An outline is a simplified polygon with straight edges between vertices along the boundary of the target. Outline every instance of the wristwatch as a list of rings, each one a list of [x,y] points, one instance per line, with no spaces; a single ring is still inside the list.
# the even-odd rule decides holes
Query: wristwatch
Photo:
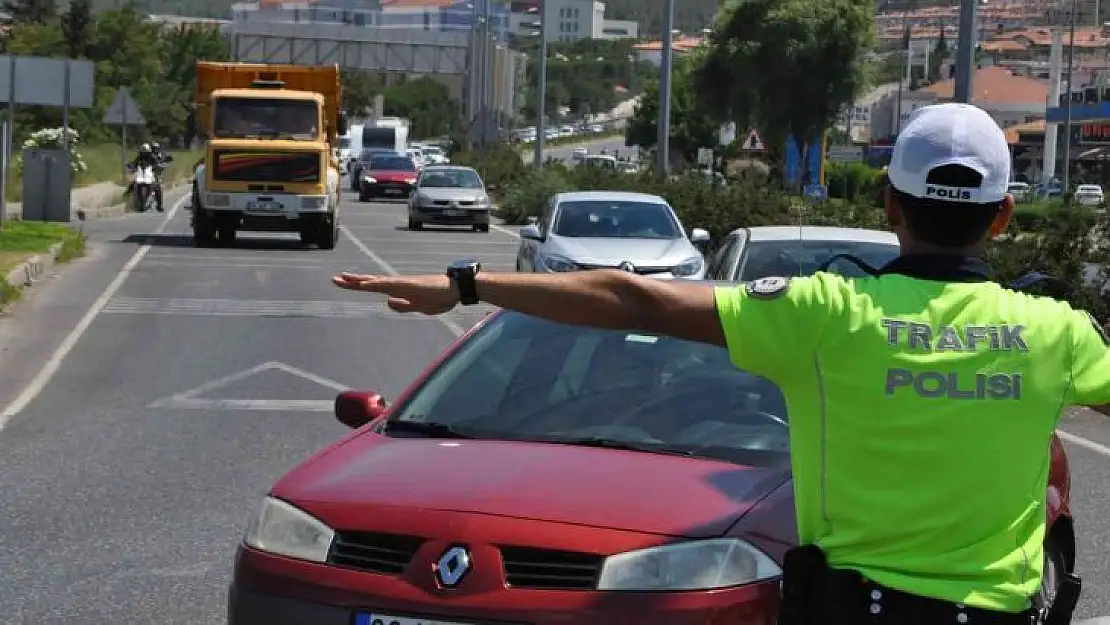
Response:
[[[446,275],[450,280],[461,305],[473,305],[479,303],[476,282],[476,277],[481,269],[481,264],[475,259],[453,261],[447,268]]]

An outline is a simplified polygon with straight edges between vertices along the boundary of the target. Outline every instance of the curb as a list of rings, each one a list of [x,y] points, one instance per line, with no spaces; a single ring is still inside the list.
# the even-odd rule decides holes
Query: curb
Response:
[[[11,270],[6,277],[7,283],[14,288],[30,287],[44,276],[46,272],[56,265],[62,249],[62,243],[57,243],[50,246],[49,251],[43,254],[34,255]]]

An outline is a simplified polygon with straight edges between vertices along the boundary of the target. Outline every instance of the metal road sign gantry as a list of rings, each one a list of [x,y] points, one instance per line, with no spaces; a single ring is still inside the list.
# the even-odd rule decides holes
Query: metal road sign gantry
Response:
[[[344,69],[415,74],[467,74],[471,42],[468,32],[428,31],[416,29],[384,29],[331,24],[242,23],[234,25],[230,31],[235,59],[242,62],[269,63],[286,63],[300,65],[320,65],[337,64]]]

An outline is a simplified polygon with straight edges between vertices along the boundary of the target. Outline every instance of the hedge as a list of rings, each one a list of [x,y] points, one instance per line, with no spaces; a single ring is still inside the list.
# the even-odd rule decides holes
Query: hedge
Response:
[[[593,168],[550,165],[538,170],[510,163],[495,154],[487,153],[468,161],[481,171],[485,179],[498,187],[502,217],[509,223],[521,224],[540,215],[548,199],[555,193],[576,190],[615,190],[643,192],[660,196],[669,201],[687,228],[700,227],[709,231],[715,242],[735,228],[750,226],[798,224],[887,229],[884,212],[875,202],[879,189],[876,180],[864,170],[847,168],[840,179],[857,191],[852,199],[832,199],[820,204],[808,205],[799,198],[787,195],[760,179],[734,180],[725,186],[708,184],[703,176],[691,175],[661,179],[650,173],[631,174]],[[1061,284],[1044,293],[1061,297],[1105,320],[1110,314],[1110,275],[1098,269],[1093,281],[1084,275],[1092,272],[1090,266],[1106,267],[1110,250],[1103,233],[1110,233],[1110,219],[1105,212],[1061,205],[1021,205],[1006,234],[988,247],[988,257],[1000,282],[1006,283],[1034,270],[1056,277]]]

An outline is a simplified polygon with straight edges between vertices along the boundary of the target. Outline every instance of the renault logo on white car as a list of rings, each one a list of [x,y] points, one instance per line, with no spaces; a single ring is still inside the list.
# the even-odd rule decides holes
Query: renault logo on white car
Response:
[[[456,546],[448,549],[439,559],[433,567],[437,581],[444,587],[455,587],[469,571],[471,567],[470,555],[467,548]]]
[[[635,271],[635,266],[629,261],[624,261],[619,265],[619,269],[627,272],[634,273]]]

